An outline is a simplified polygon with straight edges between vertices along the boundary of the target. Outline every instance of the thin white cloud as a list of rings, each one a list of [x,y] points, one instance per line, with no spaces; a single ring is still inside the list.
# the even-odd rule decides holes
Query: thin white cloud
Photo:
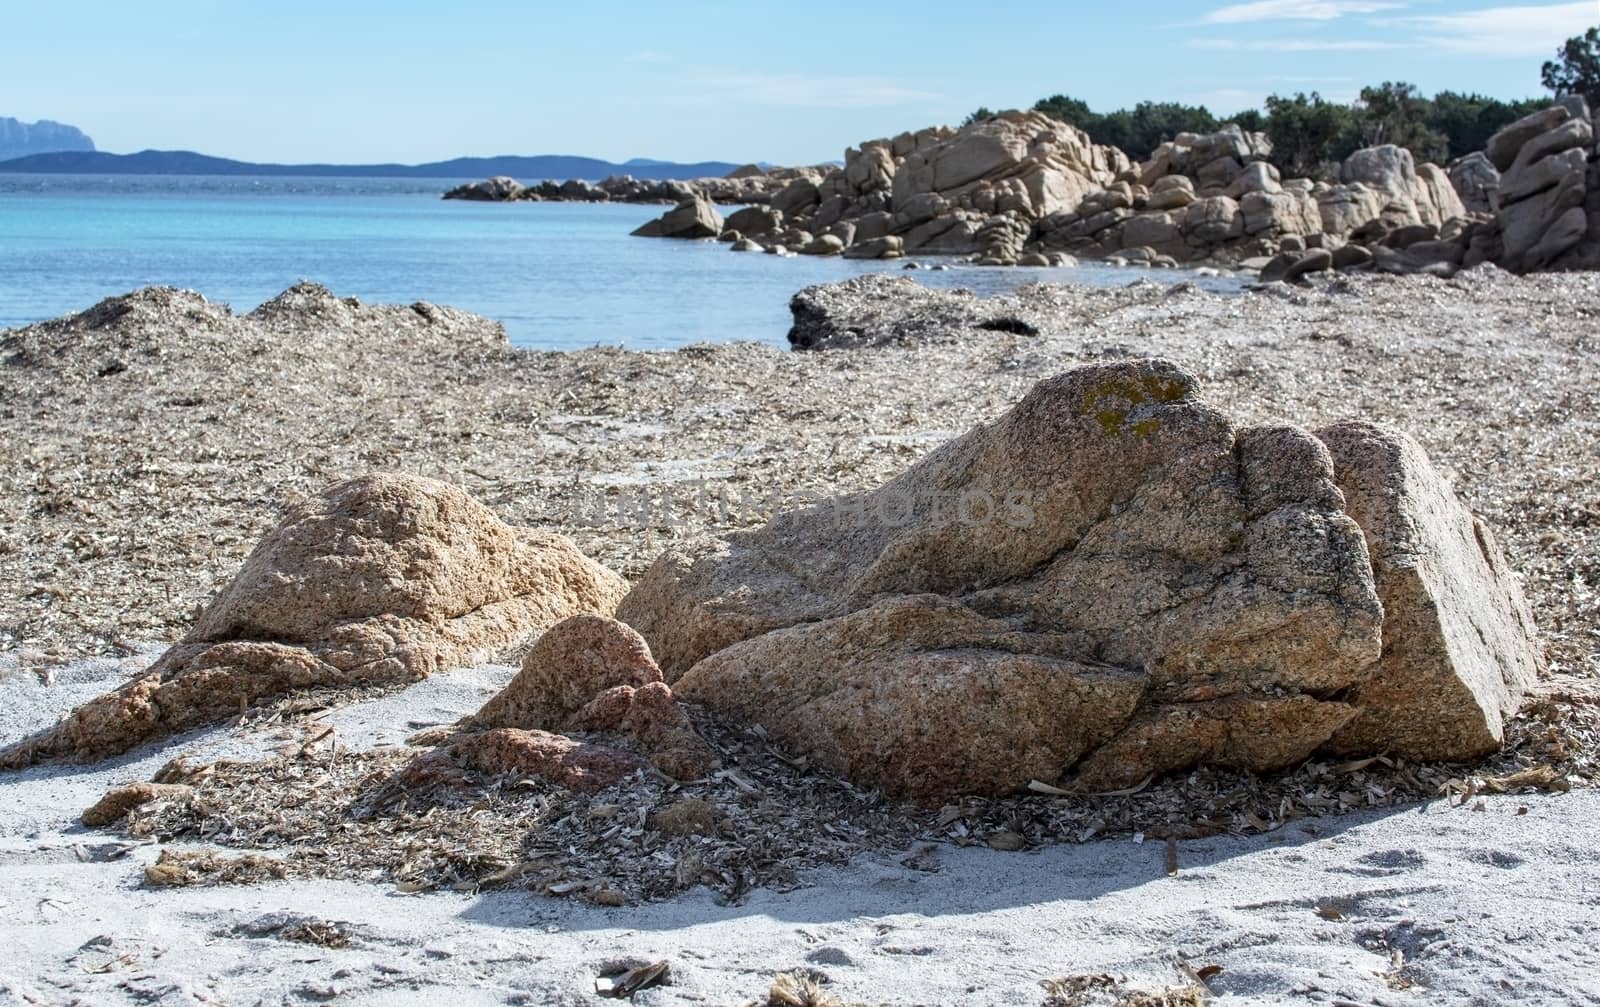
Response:
[[[912,104],[943,99],[939,93],[904,86],[884,79],[865,76],[820,77],[806,74],[780,74],[745,72],[734,72],[701,76],[695,82],[720,93],[721,97],[749,104],[786,107],[825,108],[870,108]]]
[[[1386,50],[1410,48],[1410,43],[1376,40],[1264,39],[1243,41],[1228,39],[1197,39],[1190,43],[1191,47],[1206,49],[1226,50],[1296,52]]]
[[[1496,7],[1456,14],[1410,17],[1399,20],[1419,30],[1425,43],[1457,51],[1482,55],[1511,57],[1552,56],[1565,40],[1600,24],[1600,3],[1592,0],[1570,3]]]
[[[1369,14],[1403,8],[1408,5],[1400,2],[1377,2],[1373,0],[1255,0],[1251,2],[1230,4],[1210,11],[1201,19],[1204,23],[1225,24],[1288,20],[1330,21],[1349,15]]]

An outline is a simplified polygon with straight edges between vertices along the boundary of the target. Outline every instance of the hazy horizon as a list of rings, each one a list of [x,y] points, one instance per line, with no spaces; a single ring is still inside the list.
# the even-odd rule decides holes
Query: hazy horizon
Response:
[[[1564,39],[1600,22],[1600,1],[1521,4],[1427,0],[1265,0],[1226,4],[1151,0],[1133,23],[1122,11],[998,3],[978,8],[935,0],[916,9],[861,7],[835,23],[791,7],[702,2],[673,8],[612,4],[605,20],[568,9],[541,10],[501,0],[449,11],[413,2],[390,4],[382,16],[292,0],[277,4],[177,0],[137,6],[96,2],[12,10],[7,16],[8,58],[0,66],[1,115],[71,123],[106,151],[189,150],[243,161],[285,163],[419,163],[463,157],[552,154],[603,159],[799,163],[838,160],[848,144],[962,118],[975,107],[1025,107],[1050,94],[1067,93],[1103,111],[1154,99],[1206,105],[1221,116],[1259,105],[1267,94],[1314,90],[1336,100],[1352,100],[1362,85],[1405,79],[1428,93],[1449,89],[1512,99],[1542,95],[1537,72]]]

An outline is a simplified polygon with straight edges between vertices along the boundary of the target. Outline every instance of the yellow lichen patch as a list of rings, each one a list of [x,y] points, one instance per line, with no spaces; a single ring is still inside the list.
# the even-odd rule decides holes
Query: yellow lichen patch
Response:
[[[1152,403],[1170,403],[1182,400],[1191,390],[1190,383],[1182,379],[1151,374],[1132,377],[1117,377],[1098,383],[1085,394],[1079,415],[1093,415],[1106,435],[1118,435],[1125,431],[1130,408]],[[1147,437],[1159,428],[1159,421],[1152,418],[1138,421],[1132,429],[1136,436]]]

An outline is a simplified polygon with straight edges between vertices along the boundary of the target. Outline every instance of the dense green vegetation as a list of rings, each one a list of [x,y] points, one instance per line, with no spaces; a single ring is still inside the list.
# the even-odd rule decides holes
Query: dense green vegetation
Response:
[[[1409,149],[1417,160],[1441,163],[1484,148],[1489,137],[1501,127],[1548,104],[1546,99],[1505,100],[1445,90],[1428,98],[1410,83],[1388,82],[1363,88],[1354,103],[1329,102],[1316,92],[1268,96],[1264,110],[1253,109],[1222,119],[1202,105],[1192,106],[1174,102],[1141,102],[1130,108],[1100,114],[1081,100],[1060,93],[1037,101],[1032,108],[1083,129],[1095,143],[1116,145],[1138,160],[1147,159],[1159,144],[1182,132],[1211,132],[1232,121],[1245,130],[1266,132],[1274,145],[1273,162],[1288,176],[1315,176],[1360,147],[1392,143]],[[1555,94],[1583,94],[1592,106],[1600,107],[1600,27],[1567,41],[1555,60],[1542,65],[1541,80]],[[963,124],[991,117],[997,113],[980,107]]]
[[[1600,27],[1593,27],[1582,35],[1567,40],[1555,59],[1544,64],[1541,71],[1541,81],[1545,87],[1558,94],[1581,94],[1592,108],[1600,105]]]

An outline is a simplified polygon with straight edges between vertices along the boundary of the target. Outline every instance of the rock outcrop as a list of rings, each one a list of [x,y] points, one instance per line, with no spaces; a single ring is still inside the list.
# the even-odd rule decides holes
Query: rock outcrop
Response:
[[[1381,240],[1391,229],[1430,226],[1433,238],[1467,213],[1449,176],[1435,165],[1415,166],[1408,151],[1391,145],[1359,151],[1348,160],[1338,183],[1283,178],[1268,160],[1272,149],[1266,136],[1231,125],[1211,134],[1182,134],[1159,147],[1145,164],[1134,164],[1119,150],[1092,144],[1085,133],[1039,113],[1010,112],[954,130],[939,128],[866,143],[846,151],[844,165],[819,177],[801,176],[773,195],[757,216],[747,209],[725,223],[724,240],[759,242],[768,252],[843,255],[850,258],[889,258],[912,254],[962,255],[981,265],[1063,265],[1081,256],[1134,264],[1172,266],[1195,261],[1265,262],[1277,253],[1316,248],[1332,253],[1354,236]],[[1366,255],[1360,261],[1396,271],[1416,271],[1426,261]],[[1327,266],[1316,255],[1303,263],[1298,276]],[[642,232],[660,233],[659,223]]]
[[[1036,779],[1101,791],[1200,763],[1268,772],[1322,750],[1407,752],[1418,758],[1461,759],[1491,748],[1539,660],[1518,589],[1487,535],[1462,542],[1464,510],[1403,437],[1372,431],[1388,453],[1355,451],[1346,433],[1328,433],[1338,452],[1294,426],[1239,429],[1197,397],[1193,378],[1163,360],[1086,367],[1040,383],[1011,412],[947,444],[881,488],[777,516],[763,528],[668,552],[627,596],[617,614],[648,640],[675,692],[732,718],[762,724],[774,738],[863,784],[922,799],[1015,790]],[[1391,522],[1431,514],[1437,526],[1403,534]],[[1421,552],[1429,567],[1413,577],[1405,559]]]
[[[1500,172],[1496,232],[1489,238],[1499,246],[1484,255],[1515,271],[1525,272],[1543,268],[1593,268],[1600,264],[1600,183],[1594,125],[1582,100],[1575,98],[1536,113],[1503,128],[1490,139],[1485,155]]]
[[[597,182],[581,179],[561,181],[546,180],[527,185],[505,175],[459,186],[446,192],[442,198],[450,200],[510,202],[572,202],[677,203],[697,197],[719,204],[767,204],[774,195],[796,179],[820,180],[827,171],[827,167],[808,167],[763,169],[749,164],[722,178],[662,179],[642,179],[629,175],[610,176]]]
[[[345,482],[294,508],[258,544],[237,576],[215,597],[186,637],[132,681],[75,709],[61,723],[0,753],[0,768],[15,768],[42,760],[93,761],[122,753],[141,744],[236,716],[245,707],[295,690],[405,683],[516,647],[555,623],[580,612],[611,614],[625,590],[625,582],[554,533],[509,527],[460,488],[407,474],[376,474]]]

